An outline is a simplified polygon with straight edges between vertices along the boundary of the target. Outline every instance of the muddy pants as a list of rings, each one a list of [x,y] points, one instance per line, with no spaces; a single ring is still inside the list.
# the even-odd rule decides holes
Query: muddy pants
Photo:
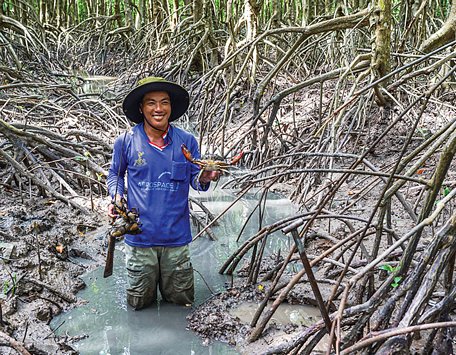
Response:
[[[189,246],[175,247],[156,247],[142,248],[125,245],[126,261],[126,265],[128,276],[127,301],[131,306],[137,310],[145,307],[157,300],[157,285],[164,301],[185,305],[186,304],[192,304],[194,300],[194,286],[193,269],[190,261]]]

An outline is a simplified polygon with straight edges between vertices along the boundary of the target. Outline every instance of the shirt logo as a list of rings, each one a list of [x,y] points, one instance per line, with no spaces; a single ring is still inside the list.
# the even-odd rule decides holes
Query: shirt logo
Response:
[[[147,161],[143,158],[144,152],[140,151],[138,151],[138,158],[135,160],[134,165],[135,166],[142,166],[146,165]]]
[[[150,181],[140,181],[139,183],[138,181],[138,186],[141,190],[146,191],[168,191],[173,192],[177,191],[179,187],[179,183],[177,182],[172,182]]]
[[[144,191],[163,191],[176,192],[179,188],[179,182],[173,181],[169,181],[169,178],[162,178],[168,175],[171,175],[171,172],[167,171],[163,171],[159,176],[156,181],[142,181],[138,182],[138,187]]]

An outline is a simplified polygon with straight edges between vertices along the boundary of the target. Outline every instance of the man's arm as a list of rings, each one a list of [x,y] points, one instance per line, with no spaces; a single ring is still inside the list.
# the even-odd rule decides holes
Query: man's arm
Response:
[[[126,134],[117,138],[114,144],[111,166],[108,173],[107,182],[108,190],[112,200],[108,207],[108,215],[111,220],[111,224],[113,224],[118,215],[115,204],[121,207],[125,186],[125,174],[127,166],[127,158],[125,152],[125,147]],[[108,247],[103,277],[105,278],[111,276],[113,272],[113,263],[116,237],[111,234],[113,230],[111,226],[107,236],[108,240]]]
[[[125,174],[127,167],[126,144],[127,146],[127,133],[118,137],[115,142],[114,145],[111,164],[108,172],[107,183],[108,190],[113,202],[116,194],[121,197],[124,195],[125,183]]]

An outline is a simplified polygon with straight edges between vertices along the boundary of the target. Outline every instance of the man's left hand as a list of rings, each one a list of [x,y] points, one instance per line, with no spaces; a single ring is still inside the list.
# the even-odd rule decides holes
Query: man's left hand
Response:
[[[221,174],[221,172],[219,171],[203,171],[201,174],[200,179],[199,179],[202,184],[206,184],[210,182],[211,181],[218,181]]]

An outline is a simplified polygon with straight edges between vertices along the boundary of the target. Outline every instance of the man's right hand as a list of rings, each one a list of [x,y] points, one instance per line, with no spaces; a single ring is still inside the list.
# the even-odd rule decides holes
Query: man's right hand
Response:
[[[108,215],[109,217],[114,219],[117,218],[118,214],[115,208],[114,201],[108,205]],[[118,193],[116,196],[115,202],[120,208],[122,205],[122,198]]]

